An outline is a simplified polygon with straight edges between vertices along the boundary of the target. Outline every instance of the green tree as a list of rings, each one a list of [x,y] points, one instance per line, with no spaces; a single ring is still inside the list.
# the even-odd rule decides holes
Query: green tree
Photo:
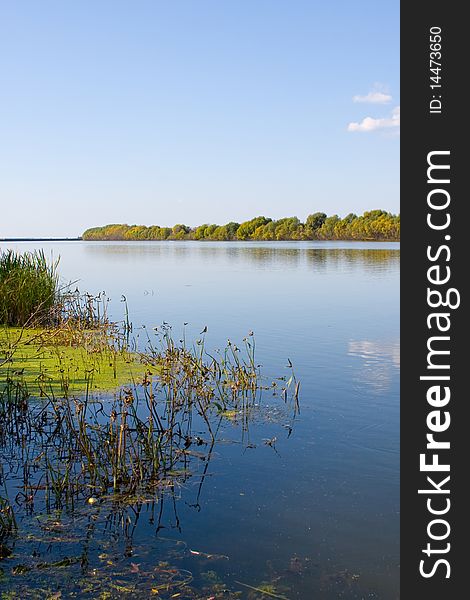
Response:
[[[236,239],[237,235],[237,232],[240,226],[240,224],[236,222],[230,222],[225,225],[225,226],[227,230],[228,237],[227,239],[231,240]]]
[[[326,218],[323,224],[318,230],[319,237],[323,239],[334,239],[334,233],[335,227],[340,220],[338,215],[333,215]]]
[[[190,227],[187,226],[183,224],[176,224],[172,229],[172,235],[171,237],[176,240],[180,240],[185,239],[187,235],[190,231]]]
[[[204,224],[199,226],[198,226],[195,231],[194,237],[196,240],[200,240],[204,239],[205,235],[205,231],[208,226],[208,224]]]
[[[292,217],[288,218],[284,218],[277,221],[276,222],[275,236],[277,240],[283,240],[296,239],[298,233],[301,225],[300,220],[296,217]]]
[[[211,224],[206,227],[204,234],[205,239],[212,239],[213,234],[217,228],[218,226],[215,224]]]
[[[313,238],[317,237],[318,230],[322,227],[327,217],[325,213],[321,212],[317,212],[307,216],[305,227],[305,237],[309,238]]]
[[[257,228],[271,221],[272,220],[263,216],[261,216],[245,222],[241,224],[237,230],[237,239],[242,240],[250,239]]]
[[[264,241],[277,240],[328,239],[387,240],[400,240],[400,216],[392,214],[380,209],[367,211],[361,216],[350,213],[341,219],[337,214],[327,217],[326,213],[317,212],[308,216],[304,225],[297,217],[288,217],[274,221],[263,216],[257,217],[243,223],[230,222],[222,226],[214,224],[204,224],[192,229],[188,225],[178,224],[171,228],[154,225],[149,227],[141,225],[113,224],[87,229],[81,237],[85,240],[164,240],[168,239],[179,240],[185,239],[208,240],[260,240]]]
[[[225,226],[218,226],[214,231],[211,236],[211,239],[219,241],[226,241],[230,239],[229,237],[229,233],[227,229],[227,226],[223,225]]]

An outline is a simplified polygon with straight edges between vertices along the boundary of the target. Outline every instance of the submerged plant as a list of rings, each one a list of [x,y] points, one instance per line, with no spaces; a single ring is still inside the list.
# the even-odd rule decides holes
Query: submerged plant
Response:
[[[8,493],[5,497],[0,496],[0,560],[11,555],[11,551],[9,547],[4,544],[17,530],[17,525],[14,512],[8,498]]]

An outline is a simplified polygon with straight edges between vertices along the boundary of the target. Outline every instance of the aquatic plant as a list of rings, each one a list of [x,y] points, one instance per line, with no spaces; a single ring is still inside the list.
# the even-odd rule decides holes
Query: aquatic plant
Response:
[[[109,323],[106,314],[107,299],[103,296],[83,296],[76,291],[61,299],[50,312],[49,328],[0,328],[0,460],[3,467],[0,483],[5,483],[5,493],[0,500],[0,557],[9,568],[8,576],[1,581],[10,590],[19,590],[22,598],[55,597],[64,586],[84,598],[158,597],[195,599],[241,597],[239,592],[230,592],[222,581],[213,581],[207,591],[193,587],[194,576],[185,566],[159,561],[146,571],[133,562],[120,573],[114,558],[101,548],[102,568],[90,565],[89,544],[98,526],[114,537],[121,535],[131,547],[133,533],[143,506],[158,533],[165,504],[170,506],[178,528],[177,502],[182,489],[194,482],[196,501],[190,505],[199,511],[202,486],[208,474],[214,450],[224,427],[242,432],[242,440],[252,419],[261,417],[260,399],[265,390],[279,397],[278,404],[292,420],[298,412],[298,384],[293,373],[269,383],[263,379],[255,354],[255,340],[251,331],[239,346],[229,340],[223,349],[211,352],[206,349],[205,327],[193,344],[173,337],[171,327],[166,323],[150,332],[143,328],[146,345],[140,352],[128,340],[132,327],[127,316],[122,323]],[[181,559],[197,559],[205,563],[228,558],[186,548]],[[44,548],[64,548],[64,553],[43,556]],[[13,506],[8,500],[8,490],[13,490]]]
[[[31,400],[32,382],[26,377],[30,364],[19,370],[20,363],[4,364],[0,384],[0,448],[12,448],[11,443],[28,447],[21,457],[25,478],[23,484],[25,494],[34,496],[37,473],[41,470],[48,502],[58,506],[78,498],[102,498],[111,493],[127,498],[149,493],[188,476],[190,459],[199,453],[192,448],[213,445],[221,421],[237,413],[242,424],[247,423],[263,388],[277,390],[277,384],[263,385],[255,358],[253,337],[247,336],[243,353],[231,341],[220,353],[206,353],[202,338],[192,347],[187,347],[184,341],[174,342],[170,327],[163,325],[159,340],[160,344],[139,355],[139,361],[133,371],[124,369],[124,362],[115,363],[113,367],[123,370],[131,383],[107,399],[93,391],[94,368],[84,370],[80,394],[70,383],[70,354],[57,352],[55,358],[62,380],[53,382],[47,368],[47,361],[43,354],[34,383],[36,387],[35,401]],[[293,411],[297,411],[298,387],[293,385],[293,375],[279,391],[284,396],[292,385]],[[99,356],[110,348],[106,346],[95,350],[88,348],[87,356]],[[45,334],[28,333],[39,340],[42,351],[46,347]],[[196,419],[205,430],[196,435],[191,430]],[[114,352],[122,357],[123,349]],[[31,338],[25,337],[30,347]]]
[[[49,320],[51,310],[54,306],[58,298],[58,276],[57,272],[58,260],[50,263],[46,260],[43,250],[37,250],[33,252],[18,253],[11,250],[0,253],[0,324],[15,326],[39,324]]]
[[[17,525],[13,509],[8,499],[0,496],[0,559],[9,555],[9,551],[6,546],[3,545],[3,541],[12,535],[17,529]]]

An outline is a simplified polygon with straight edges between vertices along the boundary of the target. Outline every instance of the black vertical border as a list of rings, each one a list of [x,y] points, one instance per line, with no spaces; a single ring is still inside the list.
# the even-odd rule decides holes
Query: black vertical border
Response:
[[[425,3],[401,2],[401,251],[401,565],[401,598],[407,600],[459,599],[468,596],[467,576],[470,572],[467,545],[468,521],[464,514],[470,499],[466,497],[465,488],[470,459],[470,434],[467,405],[469,401],[465,374],[470,371],[470,358],[466,343],[470,328],[465,314],[468,282],[470,275],[470,229],[466,225],[470,199],[464,183],[470,170],[467,165],[468,105],[464,90],[467,86],[470,54],[470,25],[463,16],[464,3],[429,0]],[[427,363],[427,340],[431,334],[426,322],[427,314],[433,310],[427,307],[427,270],[430,265],[426,255],[429,244],[435,249],[446,242],[452,251],[450,261],[446,263],[443,254],[439,264],[452,268],[450,286],[459,289],[462,303],[458,309],[451,310],[450,347],[450,377],[451,399],[447,408],[451,414],[451,426],[440,438],[450,440],[451,448],[441,455],[450,459],[450,510],[446,517],[451,527],[449,538],[441,542],[429,540],[426,530],[432,516],[427,512],[426,497],[418,494],[418,490],[426,486],[426,474],[420,473],[418,456],[426,450],[426,416],[431,409],[426,400],[427,383],[418,378],[425,374]],[[446,232],[432,231],[427,225],[427,195],[431,188],[427,181],[427,154],[436,150],[450,150],[450,184],[445,186],[451,195],[450,214],[452,223]],[[440,27],[442,31],[442,92],[430,89],[430,27]],[[432,542],[436,548],[451,544],[449,554],[432,555],[436,558],[447,558],[451,567],[450,578],[446,579],[446,569],[441,565],[433,577],[426,579],[419,574],[419,562],[427,557],[427,569],[434,562],[422,552],[428,541]],[[433,94],[442,96],[442,114],[429,114],[429,104]],[[449,234],[452,240],[444,241],[444,234]],[[436,480],[442,479],[443,473],[436,473]]]

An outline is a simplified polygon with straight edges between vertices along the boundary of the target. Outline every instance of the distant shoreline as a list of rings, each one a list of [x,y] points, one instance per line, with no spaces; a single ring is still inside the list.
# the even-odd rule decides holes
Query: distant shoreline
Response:
[[[371,238],[357,239],[349,239],[345,238],[341,239],[280,240],[256,240],[252,239],[246,240],[206,240],[184,239],[148,240],[121,240],[101,239],[87,240],[80,237],[78,238],[4,238],[0,239],[0,243],[11,242],[53,242],[82,241],[86,243],[100,242],[113,243],[119,242],[128,243],[150,242],[151,243],[183,242],[208,243],[248,243],[260,243],[264,244],[281,243],[286,243],[325,242],[345,242],[370,243],[374,242],[381,243],[400,243],[400,239],[375,239]]]
[[[308,215],[303,223],[296,217],[287,217],[275,220],[264,216],[259,216],[243,222],[230,221],[224,225],[204,224],[194,227],[179,223],[172,227],[120,224],[110,224],[87,229],[81,236],[86,241],[103,241],[107,240],[138,241],[192,240],[203,241],[281,241],[348,240],[398,241],[400,235],[400,216],[379,209],[364,212],[361,216],[351,213],[342,218],[336,214],[329,216],[323,212],[318,212]]]
[[[323,212],[317,212],[307,216],[304,223],[296,217],[287,217],[275,220],[262,215],[241,223],[231,221],[224,225],[204,224],[194,227],[179,223],[171,227],[119,224],[111,224],[89,228],[76,238],[64,237],[51,238],[41,237],[12,237],[1,239],[0,242],[41,242],[94,241],[104,242],[125,241],[152,241],[161,242],[165,241],[244,242],[280,242],[329,241],[394,242],[400,240],[400,216],[380,209],[366,211],[360,216],[350,213],[341,219],[337,214],[329,216]]]
[[[0,243],[5,242],[31,242],[54,241],[82,241],[82,237],[78,237],[74,238],[0,238]]]

